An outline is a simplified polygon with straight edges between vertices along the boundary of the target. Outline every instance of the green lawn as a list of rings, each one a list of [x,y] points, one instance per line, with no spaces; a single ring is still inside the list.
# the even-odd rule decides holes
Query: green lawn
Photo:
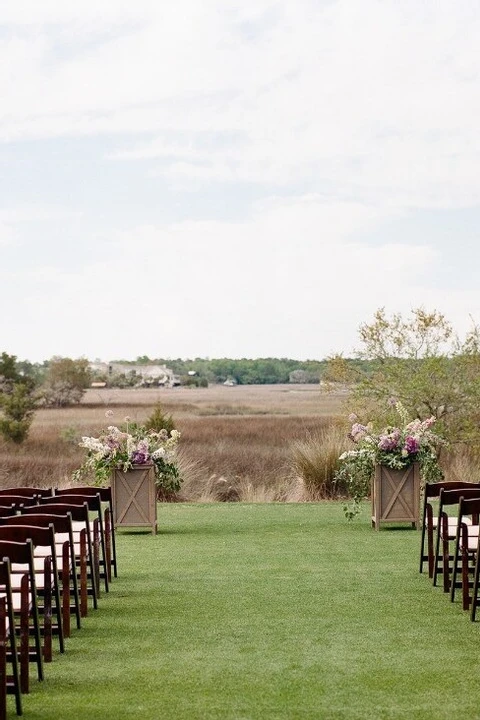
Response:
[[[293,720],[419,718],[438,720],[458,715],[480,719],[480,623],[472,624],[458,602],[452,605],[440,588],[433,588],[427,576],[418,574],[419,532],[403,527],[386,527],[379,532],[370,529],[368,512],[349,525],[337,503],[318,504],[176,504],[159,506],[159,535],[135,531],[118,533],[119,577],[112,584],[110,593],[101,597],[98,611],[90,611],[81,631],[73,631],[64,656],[56,654],[42,685],[32,678],[32,693],[24,698],[25,720],[162,720]],[[9,711],[13,718],[13,698],[9,696]]]

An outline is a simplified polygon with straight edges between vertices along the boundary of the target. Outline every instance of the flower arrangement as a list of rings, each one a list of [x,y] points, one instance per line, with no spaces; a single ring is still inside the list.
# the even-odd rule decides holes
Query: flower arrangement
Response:
[[[167,492],[177,492],[180,488],[181,482],[176,461],[176,448],[181,434],[173,428],[170,433],[166,430],[147,430],[144,426],[132,423],[126,417],[127,423],[125,430],[111,425],[97,437],[83,437],[79,445],[87,450],[87,456],[83,464],[73,475],[75,481],[80,481],[87,475],[93,475],[98,485],[108,484],[110,476],[112,470],[117,468],[127,471],[137,466],[153,465],[157,488]]]
[[[356,415],[350,415],[349,420],[353,423],[348,437],[356,445],[355,449],[344,452],[339,458],[340,466],[335,475],[335,481],[344,483],[349,489],[353,504],[343,506],[346,516],[351,519],[360,512],[360,502],[370,493],[370,485],[376,463],[395,469],[401,470],[415,462],[419,463],[422,482],[434,482],[442,479],[443,474],[438,463],[438,450],[447,443],[431,429],[437,419],[433,416],[424,420],[417,419],[410,421],[403,405],[399,402],[392,403],[401,418],[401,426],[388,426],[379,432],[375,432],[372,423],[366,425],[359,423]]]

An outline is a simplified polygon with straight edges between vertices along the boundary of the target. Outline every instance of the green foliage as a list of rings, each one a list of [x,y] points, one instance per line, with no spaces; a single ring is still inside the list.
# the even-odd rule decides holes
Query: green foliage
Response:
[[[338,467],[335,473],[335,482],[346,489],[349,500],[343,504],[343,510],[347,520],[352,521],[356,516],[360,514],[362,501],[369,496],[370,492],[372,479],[374,472],[374,461],[371,454],[367,452],[358,452],[355,458],[345,457]]]
[[[354,366],[339,356],[329,360],[329,377],[350,381],[354,384],[349,406],[361,417],[370,416],[377,424],[389,422],[388,400],[392,398],[401,402],[412,418],[436,417],[438,432],[448,439],[450,444],[463,443],[476,444],[480,438],[480,329],[475,325],[462,341],[456,337],[450,324],[442,314],[436,311],[428,312],[419,308],[412,311],[410,318],[404,319],[399,313],[388,318],[383,308],[376,312],[372,323],[359,326],[362,347],[356,355],[366,364]]]
[[[19,368],[19,364],[16,357],[3,352],[0,357],[0,408],[2,412],[0,419],[0,432],[6,440],[19,444],[26,439],[33,419],[33,415],[36,402],[34,395],[35,382],[33,378],[25,374],[23,370]]]
[[[153,430],[159,433],[161,430],[165,430],[170,434],[175,428],[175,423],[171,414],[166,415],[162,409],[161,403],[157,403],[154,407],[153,411],[146,421],[145,426],[145,430]]]
[[[0,420],[0,432],[6,440],[19,444],[23,442],[27,436],[32,422],[35,405],[35,401],[27,385],[17,382],[13,386],[10,392],[7,394],[0,395],[0,404],[3,412],[3,416]]]
[[[5,380],[10,380],[14,382],[18,381],[21,377],[18,371],[17,366],[17,360],[16,356],[12,355],[8,355],[6,352],[2,352],[0,359],[0,376]]]

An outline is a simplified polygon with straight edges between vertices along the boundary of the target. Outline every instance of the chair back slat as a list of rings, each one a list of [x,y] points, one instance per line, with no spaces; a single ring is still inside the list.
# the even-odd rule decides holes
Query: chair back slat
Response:
[[[48,496],[52,496],[52,488],[45,488],[25,487],[0,488],[0,496],[5,495],[13,495],[27,497]],[[0,500],[1,503],[1,497]]]

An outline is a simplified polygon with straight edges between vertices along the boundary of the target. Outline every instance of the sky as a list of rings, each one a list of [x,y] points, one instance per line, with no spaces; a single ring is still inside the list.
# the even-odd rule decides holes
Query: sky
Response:
[[[461,337],[480,319],[480,53],[480,10],[472,0],[189,0],[41,0],[0,1],[0,350],[37,363],[57,356],[94,359],[282,357],[319,360],[339,352],[350,357],[359,346],[358,329],[381,307],[407,317],[413,308],[442,311]]]

